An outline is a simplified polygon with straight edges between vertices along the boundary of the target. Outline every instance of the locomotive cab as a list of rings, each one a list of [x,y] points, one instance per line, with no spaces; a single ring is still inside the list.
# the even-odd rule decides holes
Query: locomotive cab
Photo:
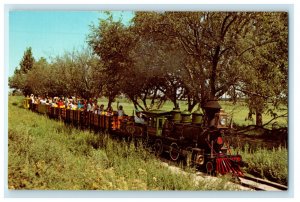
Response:
[[[162,136],[162,134],[163,128],[167,120],[167,116],[171,113],[166,111],[160,110],[151,110],[149,111],[142,112],[147,116],[147,134],[150,136]]]

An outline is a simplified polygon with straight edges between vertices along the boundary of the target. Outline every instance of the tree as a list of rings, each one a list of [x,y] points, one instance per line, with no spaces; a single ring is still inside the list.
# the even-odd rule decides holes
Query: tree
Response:
[[[43,95],[43,96],[48,94],[49,91],[50,93],[52,89],[49,89],[51,81],[49,81],[50,72],[49,71],[49,65],[45,58],[41,57],[38,61],[33,64],[33,66],[30,71],[27,72],[27,85],[30,86],[31,89],[33,94],[38,95]]]
[[[32,50],[31,47],[30,47],[25,50],[22,60],[21,60],[19,65],[20,69],[16,68],[16,69],[13,76],[9,78],[9,87],[21,90],[22,92],[25,96],[31,94],[32,92],[31,86],[27,84],[27,74],[32,68],[34,64],[35,60],[32,54]]]
[[[160,104],[157,106],[161,106],[162,103],[168,99],[174,103],[174,107],[176,107],[178,99],[182,96],[183,88],[183,82],[181,78],[181,68],[184,63],[184,59],[178,50],[172,49],[168,43],[162,42],[158,42],[154,40],[141,37],[139,39],[136,43],[131,52],[131,57],[133,62],[133,66],[132,70],[142,78],[142,80],[136,79],[136,86],[143,88],[143,93],[139,94],[140,95],[146,109],[152,108],[155,102]],[[152,100],[150,106],[147,106],[146,101],[147,98]]]
[[[32,51],[31,47],[27,48],[23,56],[23,58],[20,63],[20,69],[21,73],[24,73],[25,74],[32,69],[33,65],[34,65],[35,59],[33,58]]]
[[[237,76],[227,74],[235,71],[234,60],[238,57],[234,51],[239,42],[238,37],[244,32],[244,28],[247,24],[249,14],[245,13],[217,12],[176,12],[154,13],[143,13],[138,13],[133,21],[140,30],[140,33],[161,41],[167,41],[183,51],[188,55],[187,63],[183,66],[185,70],[185,76],[190,79],[185,83],[189,88],[188,92],[195,92],[191,94],[198,97],[195,99],[199,101],[203,104],[209,99],[220,98],[237,80]]]
[[[105,82],[103,88],[104,94],[108,99],[108,107],[110,107],[115,98],[121,91],[122,82],[126,81],[125,73],[130,69],[132,62],[130,59],[129,54],[132,44],[134,40],[133,36],[126,26],[122,24],[120,20],[114,22],[111,13],[108,18],[100,21],[98,26],[91,26],[91,32],[88,37],[88,43],[92,48],[94,53],[99,56],[103,64],[103,69],[101,72],[105,77]]]
[[[67,52],[62,56],[58,56],[54,59],[50,68],[49,76],[52,81],[51,84],[51,94],[57,95],[72,96],[76,95],[86,99],[99,96],[101,92],[102,87],[101,82],[103,81],[101,77],[98,72],[101,71],[102,66],[100,62],[98,57],[94,55],[90,49],[83,49],[80,51]]]
[[[256,116],[256,125],[261,126],[263,125],[262,118],[263,112],[267,111],[269,113],[274,117],[274,119],[280,116],[287,116],[287,113],[280,115],[276,114],[273,109],[278,109],[281,104],[287,106],[288,90],[288,26],[287,13],[257,13],[252,20],[254,21],[252,35],[253,48],[242,56],[241,60],[244,73],[240,83],[241,85],[236,88],[240,90],[248,97],[248,105],[251,111],[255,112]]]
[[[259,107],[257,116],[261,117],[265,102],[270,99],[275,100],[287,98],[287,82],[283,82],[287,75],[287,17],[286,13],[273,12],[271,13],[235,12],[168,12],[158,13],[138,12],[133,20],[134,24],[140,35],[146,36],[157,41],[166,41],[179,49],[183,50],[188,56],[184,66],[183,79],[186,89],[187,97],[191,96],[197,96],[196,100],[200,102],[202,106],[209,99],[214,99],[219,98],[226,93],[231,92],[233,96],[239,91],[243,92],[251,101],[255,106]],[[263,76],[257,77],[253,75],[262,75],[265,71],[261,71],[266,64],[268,67],[269,78],[276,78],[276,81],[269,83],[274,85],[271,90],[271,95],[264,92],[270,92],[270,87],[266,84],[270,81]],[[263,82],[256,82],[258,85],[253,84],[253,80],[259,81],[264,80]],[[263,94],[259,99],[254,97]],[[251,96],[247,92],[254,92]],[[276,91],[279,96],[274,96]],[[255,58],[259,58],[254,62]],[[259,85],[263,83],[267,85]]]

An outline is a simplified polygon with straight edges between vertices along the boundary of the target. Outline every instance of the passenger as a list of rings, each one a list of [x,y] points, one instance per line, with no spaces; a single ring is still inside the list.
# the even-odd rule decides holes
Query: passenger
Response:
[[[60,108],[64,108],[64,104],[61,98],[57,103],[57,106]]]
[[[35,96],[34,99],[34,104],[39,104],[39,100],[38,97]]]
[[[95,106],[92,100],[90,100],[91,107],[90,111],[94,113],[95,109]]]
[[[57,102],[55,101],[52,102],[52,107],[58,107]]]
[[[84,106],[79,99],[78,102],[77,108],[81,110],[85,107]]]
[[[125,114],[124,109],[123,111],[123,107],[124,106],[120,105],[117,112],[119,117],[123,117]]]
[[[40,103],[40,96],[35,96],[35,103],[38,104]]]
[[[72,106],[72,110],[77,110],[78,108],[78,107],[75,101],[73,101]]]
[[[97,101],[95,98],[92,108],[93,106],[93,110],[94,114],[97,114],[99,109],[99,107],[97,103]]]
[[[69,109],[73,110],[73,102],[69,102],[68,107]]]
[[[49,102],[49,104],[51,107],[53,102],[51,96],[48,100]]]
[[[69,98],[67,96],[64,101],[65,108],[68,108],[69,102]]]
[[[87,106],[87,112],[92,111],[92,105],[91,101],[88,101]]]
[[[106,111],[106,115],[109,116],[113,115],[113,111],[112,107],[108,107]]]
[[[105,113],[104,109],[104,105],[102,104],[101,104],[98,110],[98,114],[100,115],[104,115]]]
[[[140,111],[138,110],[136,110],[136,116],[134,118],[135,123],[140,124],[145,124],[145,121],[142,117],[142,115]]]
[[[50,105],[50,102],[48,97],[46,100],[46,105]]]
[[[30,97],[32,105],[34,102],[35,104],[35,99],[33,94],[32,93]]]
[[[43,96],[40,100],[40,104],[45,105],[46,104],[46,100]]]

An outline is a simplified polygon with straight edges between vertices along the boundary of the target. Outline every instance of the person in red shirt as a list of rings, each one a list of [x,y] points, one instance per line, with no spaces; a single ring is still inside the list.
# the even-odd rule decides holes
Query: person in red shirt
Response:
[[[64,104],[62,100],[60,99],[57,104],[59,108],[64,107]]]

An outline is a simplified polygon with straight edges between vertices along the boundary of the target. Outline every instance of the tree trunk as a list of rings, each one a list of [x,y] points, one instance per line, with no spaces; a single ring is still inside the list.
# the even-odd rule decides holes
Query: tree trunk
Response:
[[[113,98],[109,97],[108,101],[108,105],[107,108],[110,108],[112,104]]]
[[[142,100],[144,107],[144,109],[148,110],[149,109],[147,105],[147,93],[144,98]]]
[[[177,108],[177,87],[175,86],[173,86],[173,91],[174,89],[173,96],[173,100],[174,108]]]
[[[262,118],[262,113],[257,110],[256,111],[256,126],[262,126],[263,125]]]
[[[198,103],[194,100],[196,99],[195,96],[192,100],[191,98],[188,94],[188,111],[192,112],[193,109],[196,105]]]
[[[108,97],[108,107],[113,107],[111,106],[114,101],[114,100],[116,96],[116,94],[111,93]]]
[[[220,48],[219,44],[216,48],[212,61],[212,69],[210,81],[210,85],[211,89],[210,94],[210,99],[215,99],[216,92],[216,88],[217,72],[217,67],[219,59]]]

